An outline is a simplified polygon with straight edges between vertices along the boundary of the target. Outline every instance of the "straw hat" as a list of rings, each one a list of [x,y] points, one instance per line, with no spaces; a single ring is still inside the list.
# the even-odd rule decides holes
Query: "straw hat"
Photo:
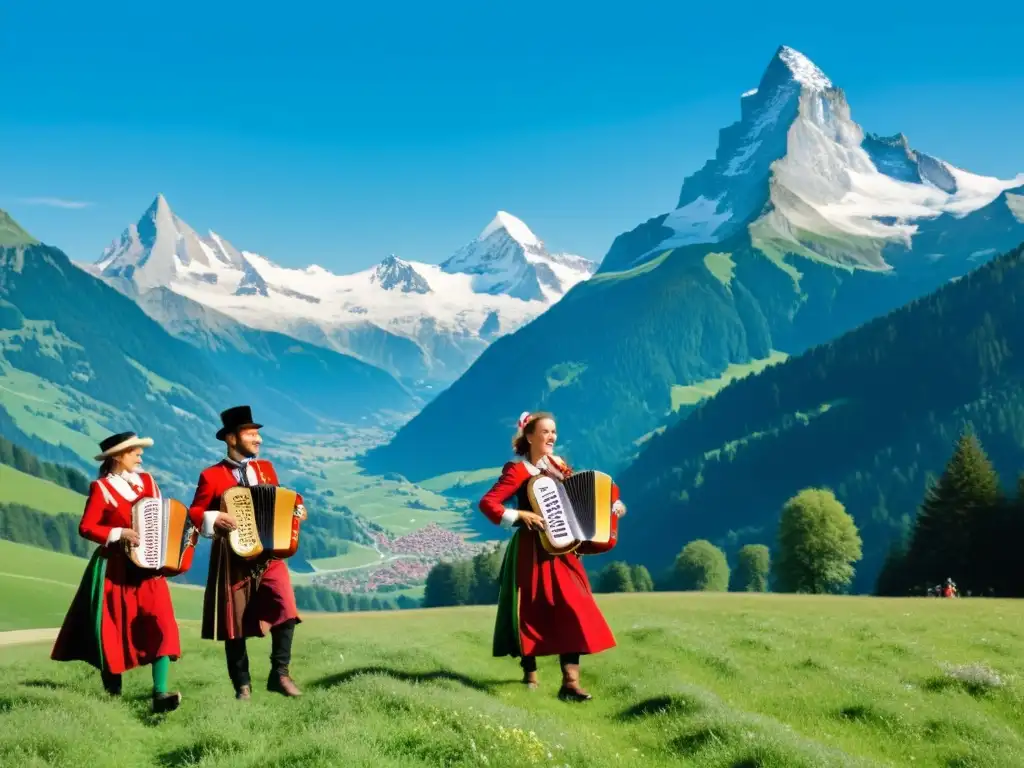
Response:
[[[149,447],[153,445],[153,440],[150,438],[141,438],[134,432],[126,432],[114,434],[100,442],[101,453],[94,457],[96,461],[101,461],[136,447]]]

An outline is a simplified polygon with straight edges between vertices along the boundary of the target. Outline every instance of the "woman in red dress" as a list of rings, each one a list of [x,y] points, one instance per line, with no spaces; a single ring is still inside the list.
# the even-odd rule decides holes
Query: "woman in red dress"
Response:
[[[100,443],[101,453],[95,458],[102,463],[97,480],[92,482],[79,529],[80,535],[100,545],[92,557],[50,655],[56,661],[85,661],[100,670],[104,688],[112,695],[120,695],[123,671],[151,663],[153,679],[153,712],[167,712],[177,708],[182,700],[179,692],[168,692],[169,663],[180,658],[179,633],[166,578],[157,571],[142,570],[131,562],[124,548],[139,545],[139,536],[131,527],[131,508],[138,497],[159,496],[157,484],[149,473],[138,471],[144,447],[152,446],[153,441],[130,432],[113,435]]]
[[[493,652],[496,657],[506,656],[520,657],[524,683],[531,688],[538,687],[536,656],[559,655],[563,680],[558,695],[561,700],[586,701],[592,696],[579,686],[580,655],[597,653],[616,646],[615,640],[593,597],[589,581],[580,559],[580,554],[595,554],[613,547],[617,534],[617,519],[625,513],[625,507],[618,498],[618,488],[613,486],[612,541],[607,545],[585,544],[572,553],[553,556],[542,547],[538,533],[543,527],[543,518],[532,511],[526,492],[528,480],[543,473],[561,481],[573,472],[553,451],[557,436],[554,418],[548,413],[523,413],[519,421],[519,429],[513,441],[513,450],[523,460],[506,463],[498,481],[479,503],[480,510],[495,524],[517,529],[509,543],[502,566]],[[507,510],[504,504],[512,498],[517,503]]]

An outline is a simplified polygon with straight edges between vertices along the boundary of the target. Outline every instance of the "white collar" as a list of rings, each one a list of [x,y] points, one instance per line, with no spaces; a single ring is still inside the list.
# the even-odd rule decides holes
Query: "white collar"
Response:
[[[112,473],[109,476],[113,478],[120,478],[133,485],[139,487],[143,486],[143,481],[139,473],[124,471],[116,474]]]
[[[552,454],[550,457],[546,456],[541,458],[535,466],[528,460],[524,458],[523,463],[528,472],[533,476],[537,476],[544,470],[551,471],[563,475],[565,464],[561,458]]]
[[[124,472],[116,474],[112,473],[107,475],[108,481],[113,489],[120,495],[128,501],[133,502],[140,497],[141,492],[134,489],[139,488],[145,488],[142,479],[138,473],[134,472]]]

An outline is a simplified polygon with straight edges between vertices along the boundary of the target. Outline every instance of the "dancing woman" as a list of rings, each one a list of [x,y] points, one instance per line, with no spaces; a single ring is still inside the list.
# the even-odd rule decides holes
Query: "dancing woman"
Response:
[[[152,446],[153,441],[129,432],[112,435],[100,443],[101,452],[95,459],[102,462],[97,481],[92,481],[79,529],[80,535],[100,545],[91,559],[56,640],[50,657],[57,661],[85,661],[100,670],[104,687],[111,695],[119,696],[122,689],[122,672],[151,663],[153,682],[152,708],[154,712],[172,711],[180,705],[181,693],[168,691],[169,662],[180,658],[180,638],[166,578],[158,572],[140,569],[130,559],[124,547],[139,545],[139,536],[132,528],[132,505],[142,496],[160,496],[157,484],[150,474],[138,470],[144,447]]]
[[[519,429],[513,441],[514,452],[522,460],[505,463],[498,481],[479,501],[479,508],[493,523],[516,530],[508,545],[501,571],[498,611],[495,625],[493,655],[520,657],[526,686],[534,689],[538,686],[536,656],[559,655],[562,672],[562,683],[558,695],[561,700],[584,701],[593,697],[579,686],[580,655],[599,653],[615,646],[614,637],[595,601],[579,555],[596,553],[606,548],[598,545],[581,546],[576,552],[563,555],[550,555],[542,545],[538,533],[543,527],[543,518],[532,511],[527,495],[527,485],[530,478],[544,473],[560,481],[572,474],[571,468],[552,452],[557,438],[555,421],[549,413],[523,413],[519,421]],[[613,486],[612,538],[617,537],[617,519],[625,513],[625,506],[618,499],[618,488]],[[516,506],[506,509],[504,504],[512,498]]]

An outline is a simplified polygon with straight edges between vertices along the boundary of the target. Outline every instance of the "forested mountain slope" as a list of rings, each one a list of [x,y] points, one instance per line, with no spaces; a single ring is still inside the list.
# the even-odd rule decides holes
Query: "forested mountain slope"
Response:
[[[654,567],[665,567],[687,541],[703,536],[734,547],[751,542],[773,544],[781,504],[804,486],[831,486],[857,522],[865,541],[865,557],[858,570],[857,589],[870,590],[891,539],[913,518],[930,476],[939,475],[964,425],[973,427],[1005,483],[1013,481],[1024,465],[1024,245],[903,308],[759,374],[732,383],[682,421],[651,439],[634,463],[617,478],[633,515],[617,547],[618,556]]]

